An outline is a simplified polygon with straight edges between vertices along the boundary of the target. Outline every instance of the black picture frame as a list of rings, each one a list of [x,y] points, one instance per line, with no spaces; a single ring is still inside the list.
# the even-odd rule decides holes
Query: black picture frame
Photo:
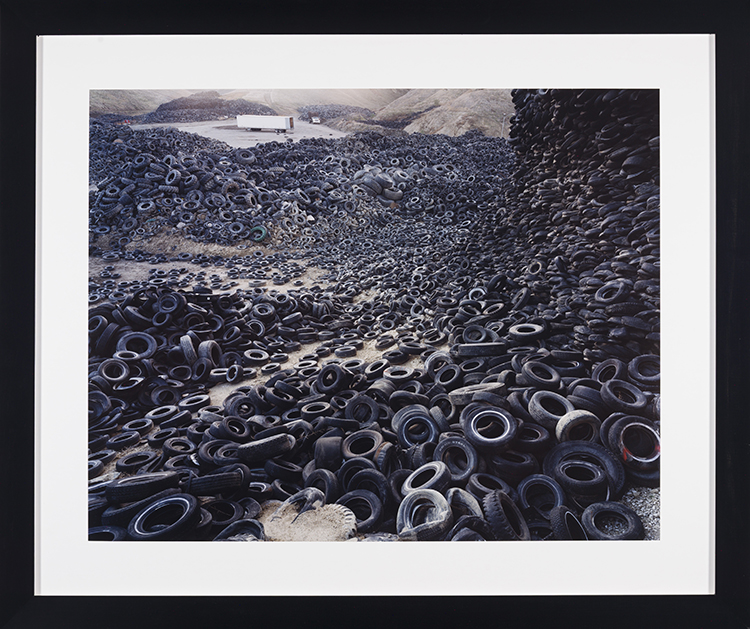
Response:
[[[478,626],[485,623],[506,627],[561,625],[608,627],[745,627],[750,625],[750,548],[746,536],[750,505],[748,487],[748,429],[746,395],[749,301],[744,294],[750,278],[749,228],[750,172],[748,120],[750,85],[750,10],[729,4],[685,2],[661,4],[658,9],[644,1],[604,9],[600,3],[566,3],[500,8],[482,2],[465,5],[419,1],[402,6],[380,3],[376,6],[299,1],[288,3],[289,14],[279,21],[277,3],[248,2],[210,12],[204,3],[176,2],[109,4],[79,1],[60,3],[12,0],[0,3],[0,280],[2,288],[2,386],[3,411],[0,471],[4,499],[0,517],[0,625],[6,627],[147,627],[219,625],[281,626],[343,623],[361,626]],[[717,185],[716,240],[716,594],[712,596],[476,597],[425,598],[411,597],[333,597],[329,599],[302,597],[241,598],[237,597],[34,597],[34,434],[35,178],[36,36],[75,34],[138,34],[326,33],[449,33],[716,33],[716,179]],[[356,566],[346,578],[367,578],[366,566]],[[432,573],[433,566],[415,566],[415,578]],[[199,572],[188,577],[173,575],[169,578],[212,578]]]

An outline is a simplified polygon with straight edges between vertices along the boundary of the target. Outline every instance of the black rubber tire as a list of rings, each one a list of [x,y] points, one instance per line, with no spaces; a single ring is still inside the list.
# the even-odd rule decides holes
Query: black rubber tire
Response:
[[[403,500],[404,496],[401,490],[403,483],[408,476],[412,473],[412,469],[406,469],[402,468],[394,471],[387,477],[390,490],[390,494],[392,499],[391,504],[398,506]]]
[[[460,415],[460,424],[466,439],[480,451],[491,452],[498,452],[508,449],[516,437],[519,422],[507,411],[501,408],[477,402],[472,402],[463,409]]]
[[[577,440],[595,442],[599,442],[599,434],[601,422],[595,414],[585,410],[574,410],[562,416],[555,427],[555,434],[558,442],[573,440]]]
[[[210,474],[198,477],[191,477],[186,481],[181,484],[182,491],[197,496],[211,496],[216,495],[242,487],[247,476],[238,465],[235,470],[229,471],[215,471]],[[249,477],[249,469],[247,475]]]
[[[165,441],[168,439],[179,436],[178,429],[176,428],[171,428],[167,429],[161,429],[149,435],[147,442],[150,447],[154,449],[161,449]]]
[[[453,524],[453,515],[447,501],[443,495],[436,491],[428,489],[418,489],[405,496],[398,509],[396,519],[396,532],[400,539],[414,541],[443,539]]]
[[[606,448],[617,455],[617,450],[610,444],[608,436],[611,428],[618,420],[624,417],[629,417],[623,413],[611,413],[602,423],[600,428],[599,437],[600,441],[605,448]],[[631,416],[634,420],[643,418],[637,416]]]
[[[561,417],[574,410],[572,403],[562,396],[554,392],[545,390],[539,390],[534,393],[529,401],[528,408],[528,413],[534,421],[546,428],[549,432],[554,432],[557,424]]]
[[[120,472],[127,474],[134,474],[140,469],[145,467],[154,462],[160,456],[159,453],[152,451],[142,451],[138,452],[132,452],[118,459],[115,465],[115,469]]]
[[[639,540],[645,538],[645,532],[642,521],[636,513],[622,503],[609,501],[591,504],[585,509],[581,518],[581,522],[589,538],[597,540]],[[600,528],[600,519],[608,515],[625,524],[625,528],[620,534],[610,534]]]
[[[132,431],[128,432],[122,432],[108,440],[105,445],[107,449],[118,451],[123,450],[139,443],[141,437],[138,432]]]
[[[656,488],[660,487],[660,469],[656,469],[647,471],[638,470],[631,468],[626,468],[626,477],[631,484],[637,487],[643,487]]]
[[[118,479],[109,484],[105,491],[105,496],[110,503],[122,503],[138,501],[153,495],[165,489],[178,487],[179,481],[179,475],[174,472],[153,472],[153,473],[138,475],[126,478]]]
[[[265,541],[266,539],[264,528],[260,522],[252,518],[243,518],[235,521],[227,526],[217,535],[213,539],[213,541]],[[230,539],[236,536],[240,539],[237,540]]]
[[[202,508],[208,510],[212,517],[210,536],[215,536],[228,526],[243,517],[245,510],[243,506],[234,501],[219,498],[207,501],[201,504]]]
[[[239,443],[245,443],[252,439],[253,433],[251,428],[248,424],[246,420],[238,416],[229,416],[223,418],[219,423],[217,438],[230,440]]]
[[[603,384],[612,379],[624,380],[627,376],[627,365],[617,358],[612,358],[605,360],[594,367],[591,378]]]
[[[554,539],[554,534],[549,521],[541,518],[531,518],[526,520],[530,531],[532,541],[544,541]]]
[[[523,515],[513,500],[504,492],[500,490],[495,490],[484,496],[482,503],[485,516],[498,540],[505,540],[526,541],[531,539],[531,535]]]
[[[127,422],[122,427],[122,431],[125,432],[136,431],[139,435],[144,436],[153,430],[154,426],[154,422],[152,420],[145,418],[141,418]]]
[[[112,450],[100,450],[89,455],[88,459],[101,461],[102,464],[106,466],[110,462],[117,456],[117,452]]]
[[[346,488],[348,492],[354,491],[358,489],[364,489],[370,491],[378,496],[384,509],[387,508],[390,502],[390,489],[388,484],[388,480],[380,470],[366,468],[358,471],[351,477]]]
[[[162,452],[169,458],[176,456],[193,454],[198,448],[194,443],[185,437],[177,437],[169,438],[162,444]]]
[[[336,471],[341,467],[342,457],[341,447],[343,439],[339,436],[325,437],[320,438],[315,442],[313,455],[314,457],[316,469],[327,469],[332,471]]]
[[[562,460],[569,459],[577,459],[592,462],[598,465],[606,472],[609,479],[609,492],[610,499],[616,500],[621,497],[625,483],[625,470],[622,464],[609,450],[598,444],[581,441],[568,441],[555,446],[548,452],[543,461],[542,468],[545,475],[555,477],[554,471]]]
[[[566,492],[580,497],[606,497],[608,485],[608,478],[606,472],[597,464],[582,460],[570,459],[560,461],[553,470],[553,477]]]
[[[399,445],[386,441],[384,441],[376,452],[373,458],[377,468],[387,477],[393,472],[403,467],[400,455],[402,451]]]
[[[447,537],[447,541],[488,541],[488,539],[478,532],[468,527],[462,527],[456,531],[456,533],[451,536]]]
[[[284,433],[274,435],[266,438],[242,444],[238,447],[237,453],[241,462],[250,464],[255,463],[264,462],[269,459],[280,456],[292,450],[296,443],[296,439],[291,435]]]
[[[344,438],[341,449],[343,458],[346,460],[351,458],[358,457],[373,459],[375,453],[379,447],[383,442],[383,435],[375,430],[360,430],[350,434]]]
[[[247,496],[252,498],[262,504],[264,502],[273,498],[273,488],[270,483],[263,481],[251,481],[248,485],[246,490]]]
[[[240,499],[236,501],[244,508],[244,512],[243,519],[254,519],[260,514],[261,510],[261,506],[259,502],[252,498],[247,496]]]
[[[654,391],[658,391],[660,387],[660,356],[652,354],[646,354],[635,357],[628,363],[627,370],[629,380],[639,388],[643,390]]]
[[[136,355],[135,360],[142,360],[147,359],[153,356],[157,349],[157,341],[152,335],[144,332],[127,332],[119,337],[116,346],[116,351],[133,351]]]
[[[305,481],[305,488],[314,487],[324,492],[326,504],[334,503],[341,495],[341,486],[336,475],[330,470],[324,469],[316,469],[308,475]]]
[[[352,378],[353,374],[334,363],[329,363],[322,368],[317,377],[315,384],[317,391],[324,394],[330,395],[346,388],[349,384]]]
[[[406,452],[409,458],[411,469],[415,469],[433,460],[434,452],[436,448],[436,444],[432,442],[425,442],[409,448]]]
[[[95,478],[103,473],[104,466],[101,460],[95,459],[88,459],[88,478],[90,479]]]
[[[363,489],[348,492],[340,497],[335,504],[342,504],[351,510],[355,514],[358,533],[367,533],[376,530],[381,521],[383,513],[383,506],[378,496],[370,491]]]
[[[602,400],[612,412],[620,412],[637,415],[643,412],[647,405],[648,401],[644,393],[636,386],[624,380],[612,379],[604,382],[600,393]]]
[[[341,485],[343,492],[345,493],[349,491],[349,484],[353,476],[362,469],[376,469],[375,465],[370,459],[366,459],[362,457],[356,457],[345,461],[344,461],[335,473]]]
[[[138,501],[126,503],[122,505],[116,505],[110,504],[101,514],[100,524],[105,525],[120,526],[126,528],[131,520],[143,509],[153,502],[162,498],[181,493],[178,488],[168,488],[153,495]]]
[[[298,484],[302,484],[302,468],[291,461],[287,461],[282,458],[273,458],[267,460],[264,465],[264,469],[269,478],[274,479],[279,479],[288,482]]]
[[[482,516],[464,515],[456,519],[454,514],[454,524],[452,528],[445,537],[446,541],[494,541],[496,537],[490,525]]]
[[[536,360],[530,360],[522,365],[521,374],[528,380],[528,385],[538,389],[556,391],[560,388],[561,380],[560,374],[554,368],[547,364]]]
[[[506,481],[493,475],[484,473],[477,473],[472,475],[466,485],[466,490],[474,496],[477,500],[481,502],[487,494],[495,490],[499,490],[505,493],[516,503],[518,498],[516,490],[509,485]]]
[[[405,480],[401,488],[401,493],[405,496],[409,493],[418,489],[432,489],[442,494],[451,481],[451,473],[448,467],[444,462],[439,460],[428,462],[414,470]]]
[[[545,520],[549,520],[552,509],[565,504],[566,500],[565,492],[561,485],[552,478],[541,474],[533,474],[523,479],[516,488],[518,495],[518,504],[525,517],[532,518],[539,516]]]
[[[589,540],[588,536],[581,522],[571,510],[563,504],[551,510],[549,520],[555,540]]]
[[[660,454],[661,448],[660,437],[649,421],[642,418],[631,416],[626,416],[615,422],[611,427],[608,434],[608,439],[614,453],[622,460],[625,467],[642,472],[657,470],[660,465]]]
[[[517,430],[516,438],[513,444],[513,449],[519,452],[530,453],[540,457],[550,449],[555,443],[553,438],[549,431],[541,425],[527,422]]]
[[[88,533],[88,541],[121,541],[127,539],[127,531],[125,528],[109,525],[111,526],[102,526],[89,528]]]
[[[128,526],[128,534],[131,539],[137,541],[180,539],[193,530],[200,519],[200,511],[197,499],[189,494],[177,494],[163,498],[152,503],[135,516]]]
[[[287,482],[280,479],[276,479],[271,482],[271,485],[274,499],[281,500],[282,502],[286,500],[303,489],[302,487],[296,484]]]
[[[456,487],[452,487],[445,492],[445,496],[455,519],[465,516],[474,516],[480,518],[484,517],[480,502],[474,495],[464,489]]]
[[[450,471],[451,479],[452,486],[464,486],[472,475],[477,472],[479,464],[479,457],[475,448],[465,439],[461,437],[447,437],[439,441],[433,453],[433,460],[444,462]]]
[[[508,450],[504,452],[493,454],[489,460],[490,468],[495,476],[501,478],[513,486],[517,485],[522,479],[530,475],[538,473],[540,469],[539,461],[533,454],[517,452],[512,450]]]
[[[363,425],[367,424],[373,421],[377,421],[380,414],[380,409],[376,401],[367,395],[361,393],[351,398],[348,402],[344,410],[346,419],[355,419]]]

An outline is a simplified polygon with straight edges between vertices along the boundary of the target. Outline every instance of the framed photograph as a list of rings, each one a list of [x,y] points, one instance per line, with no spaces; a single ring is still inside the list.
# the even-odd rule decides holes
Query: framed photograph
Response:
[[[540,596],[540,613],[550,613],[548,601],[569,601],[585,595],[595,609],[623,609],[621,600],[646,595],[667,619],[673,595],[693,595],[677,613],[701,618],[734,616],[706,601],[716,601],[716,535],[716,472],[728,469],[717,457],[716,442],[727,437],[716,427],[716,300],[715,267],[726,251],[716,251],[715,40],[711,35],[208,35],[204,36],[114,35],[57,36],[46,31],[37,39],[36,318],[34,558],[19,573],[33,576],[35,605],[74,611],[77,597],[86,596],[90,609],[100,609],[111,596],[180,596],[187,606],[213,603],[200,597],[281,597],[338,596],[343,609],[353,610],[362,596],[377,596],[395,610],[408,603],[421,610],[433,596],[479,596],[475,614],[487,613],[493,603],[518,607],[531,596]],[[296,91],[509,91],[527,93],[541,104],[547,93],[584,90],[658,94],[659,207],[660,316],[661,395],[668,420],[660,434],[664,444],[658,511],[658,539],[590,543],[582,541],[478,544],[293,542],[218,545],[192,541],[107,543],[89,540],[85,467],[86,417],[88,321],[92,269],[104,271],[100,252],[90,258],[92,197],[104,190],[91,190],[91,111],[95,96],[115,92],[144,93],[173,89],[180,99],[203,93],[269,94]],[[321,133],[328,120],[305,110],[307,133]],[[373,580],[348,578],[353,561],[366,566]],[[196,565],[209,569],[213,579],[194,578]],[[336,59],[336,74],[324,71],[322,60]],[[108,567],[118,578],[102,578],[102,564]],[[175,579],[164,579],[164,561],[169,564]],[[413,566],[451,566],[438,572]],[[261,63],[273,51],[273,64]],[[131,128],[150,122],[128,121]],[[691,316],[684,316],[687,296]]]
[[[63,275],[85,278],[90,268],[106,278],[95,255],[109,262],[138,249],[127,240],[138,237],[138,231],[163,223],[167,229],[216,243],[236,244],[247,240],[209,231],[205,224],[190,229],[191,211],[186,204],[198,205],[200,196],[212,223],[220,220],[210,213],[221,193],[200,190],[200,183],[185,192],[180,214],[174,220],[158,218],[165,214],[160,191],[177,198],[179,172],[151,187],[148,198],[138,187],[148,188],[149,177],[131,171],[123,184],[132,183],[130,193],[107,183],[107,171],[99,169],[99,160],[111,164],[112,173],[122,168],[107,154],[115,153],[124,138],[110,127],[88,126],[94,99],[127,89],[129,94],[145,94],[145,90],[205,90],[193,96],[182,96],[184,111],[192,111],[190,97],[198,103],[218,98],[224,87],[255,90],[253,100],[280,103],[291,90],[338,90],[342,100],[349,87],[341,77],[350,77],[374,93],[385,90],[409,90],[403,94],[438,88],[449,92],[470,86],[476,90],[523,90],[529,100],[529,135],[565,122],[574,128],[575,103],[565,119],[562,104],[568,96],[587,88],[592,95],[589,105],[601,109],[615,96],[627,101],[640,97],[643,104],[629,119],[622,113],[623,125],[641,126],[642,143],[626,149],[606,133],[615,121],[598,134],[600,155],[608,153],[601,145],[610,142],[609,152],[629,150],[633,156],[619,164],[616,157],[600,157],[596,165],[617,161],[623,180],[637,179],[651,155],[659,155],[656,180],[649,173],[640,184],[652,183],[636,210],[643,212],[638,263],[648,270],[633,274],[633,280],[653,278],[651,294],[660,287],[663,305],[654,316],[662,322],[655,327],[640,318],[635,324],[649,328],[627,336],[632,345],[620,355],[627,362],[637,354],[661,354],[661,387],[658,389],[667,415],[680,417],[680,430],[670,431],[676,420],[666,422],[663,433],[665,457],[660,467],[664,498],[655,509],[663,525],[657,539],[647,543],[615,542],[600,545],[573,541],[559,544],[493,544],[489,546],[452,544],[366,544],[352,551],[352,544],[307,544],[293,550],[304,562],[319,566],[320,580],[287,571],[285,544],[221,545],[189,543],[189,552],[177,553],[171,559],[177,572],[185,571],[198,559],[228,575],[226,583],[217,581],[215,593],[246,594],[239,555],[261,567],[270,577],[255,585],[255,594],[277,595],[292,592],[304,595],[332,593],[328,584],[351,561],[351,552],[360,554],[378,574],[398,565],[400,575],[381,579],[383,594],[457,594],[457,584],[413,580],[405,566],[438,558],[464,575],[461,586],[467,594],[556,594],[710,593],[713,589],[712,522],[713,411],[709,384],[711,380],[713,194],[711,180],[712,39],[708,36],[683,37],[632,36],[548,37],[477,36],[42,37],[39,41],[40,91],[40,195],[39,200],[41,295],[38,429],[42,439],[37,461],[40,470],[41,521],[37,587],[42,594],[156,594],[162,586],[168,590],[159,593],[188,595],[209,594],[204,583],[180,584],[179,592],[172,592],[156,570],[142,570],[150,561],[159,562],[151,544],[106,544],[89,542],[80,523],[86,523],[85,497],[57,490],[57,481],[61,476],[83,479],[83,470],[69,453],[85,440],[85,426],[52,420],[62,400],[71,416],[84,415],[85,392],[76,385],[85,386],[84,353],[87,350],[86,307],[104,294],[112,304],[114,281],[86,296],[85,282],[61,282]],[[125,583],[100,579],[94,570],[81,570],[82,583],[75,583],[67,568],[72,554],[85,567],[88,556],[95,564],[105,559],[118,565],[121,572],[133,566],[140,576]],[[614,354],[606,353],[615,344],[601,326],[576,327],[582,344],[590,337],[587,358],[596,365]],[[263,208],[262,195],[275,186],[266,182],[274,173],[249,173],[243,187],[250,187],[258,197],[256,223],[237,223],[237,230],[262,226],[272,215]],[[296,61],[302,56],[321,60],[351,49],[351,54],[339,59],[344,66],[336,77],[327,78]],[[527,211],[539,211],[536,206],[548,204],[560,223],[576,219],[544,191],[553,186],[539,188]],[[689,320],[691,345],[682,342],[681,296],[689,290],[699,294]],[[697,121],[689,137],[690,152],[681,144],[686,114],[680,104],[688,91],[702,95],[695,99],[690,118]],[[125,369],[111,351],[103,356],[111,362],[96,373],[105,380],[101,386],[118,384]],[[265,223],[277,239],[286,235],[290,248],[306,242],[304,232],[284,225]],[[476,59],[503,59],[521,47],[533,53],[511,66],[495,64],[491,70],[471,62]],[[144,170],[156,182],[160,173],[158,134],[154,133]],[[496,570],[495,565],[563,565],[570,578],[561,583],[557,570]],[[620,302],[618,294],[629,287],[615,280],[595,294],[603,305]],[[271,122],[239,117],[224,127],[240,128],[240,121],[252,134],[262,134]],[[268,50],[275,50],[275,64],[218,64],[220,59],[258,59]],[[372,594],[372,585],[362,586],[356,580],[342,583],[337,594]],[[365,175],[352,179],[352,199],[374,185]],[[516,98],[516,125],[506,122],[517,134],[523,134],[523,100]],[[362,60],[379,55],[377,68],[368,72],[365,84],[359,70]],[[681,510],[678,506],[689,499],[696,507],[690,521],[679,523]],[[549,113],[547,127],[537,122],[546,97],[558,108]],[[635,404],[631,390],[644,394],[625,381],[616,397]],[[73,367],[68,367],[65,379],[60,374],[60,361],[81,366],[80,382]],[[622,565],[603,581],[596,566]],[[139,351],[137,333],[129,346],[125,341],[117,345],[122,350]],[[613,211],[626,194],[615,190],[609,196]],[[170,249],[141,255],[183,253],[179,240]],[[566,62],[552,68],[547,62],[552,51]],[[58,303],[64,290],[68,306],[63,313],[52,305]],[[531,149],[535,140],[517,137],[516,145]],[[93,191],[89,170],[104,178]],[[615,244],[602,244],[602,256],[616,252]],[[290,145],[291,152],[297,140],[275,141],[274,148]],[[681,480],[689,468],[694,477],[688,488]],[[294,129],[281,130],[303,135],[303,117]],[[572,264],[588,254],[582,250],[573,261],[561,259],[561,264]],[[69,515],[63,523],[54,515],[64,508]],[[144,69],[168,67],[170,71],[150,73]],[[472,214],[479,223],[483,210],[481,205]],[[120,215],[131,216],[127,226],[121,224]],[[457,145],[454,161],[460,160],[462,147]],[[161,108],[164,124],[174,124]],[[156,544],[172,555],[172,545]],[[575,95],[579,109],[588,101]],[[604,234],[615,241],[623,232]],[[149,251],[149,239],[142,239],[142,249]],[[534,341],[534,324],[525,332]],[[576,134],[562,135],[572,145]],[[398,72],[407,58],[409,71]],[[627,566],[633,566],[640,577],[634,578]],[[644,375],[660,368],[644,366]],[[222,125],[214,125],[212,133],[223,132]],[[690,263],[691,274],[678,271]],[[687,388],[692,394],[688,398],[678,392]],[[271,209],[284,213],[282,202]],[[63,255],[68,259],[64,268],[58,264]],[[240,461],[248,446],[239,446]],[[560,165],[548,169],[554,178]],[[591,195],[598,211],[603,204]],[[653,428],[643,428],[644,434],[654,435]],[[123,152],[122,163],[134,157]],[[472,239],[469,219],[464,227]],[[135,331],[144,327],[130,320]],[[428,161],[420,167],[437,169]],[[89,271],[89,284],[98,279]],[[642,575],[641,565],[652,566]],[[128,214],[127,204],[138,206]],[[621,246],[630,246],[630,241],[622,239]],[[505,212],[497,210],[496,222]],[[310,121],[313,133],[320,129]],[[254,206],[242,206],[251,214]],[[288,208],[288,220],[296,215]],[[658,411],[650,415],[658,422]]]

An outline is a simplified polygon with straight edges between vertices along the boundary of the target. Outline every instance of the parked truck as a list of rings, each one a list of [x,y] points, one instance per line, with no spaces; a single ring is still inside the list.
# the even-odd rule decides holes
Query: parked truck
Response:
[[[252,115],[237,115],[237,124],[238,128],[246,128],[252,131],[272,130],[280,133],[293,132],[294,128],[293,116]]]

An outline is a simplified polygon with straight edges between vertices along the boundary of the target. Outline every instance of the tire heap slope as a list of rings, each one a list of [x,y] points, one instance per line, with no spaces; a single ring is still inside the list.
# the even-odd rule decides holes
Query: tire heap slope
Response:
[[[342,527],[335,539],[479,541],[654,538],[644,527],[655,515],[637,512],[628,492],[659,488],[660,426],[658,97],[650,90],[514,90],[510,142],[471,132],[457,138],[415,135],[397,139],[369,132],[343,139],[266,145],[240,151],[171,133],[145,134],[92,126],[93,171],[105,181],[92,196],[92,255],[229,268],[238,280],[229,288],[186,282],[186,269],[150,274],[148,280],[121,287],[92,283],[95,294],[89,313],[89,539],[260,541],[268,539],[263,522],[334,511]],[[214,213],[194,232],[181,227],[183,237],[245,245],[252,220],[265,228],[272,254],[260,250],[226,257],[133,249],[123,222],[148,215],[167,226],[175,211],[191,216]],[[297,260],[326,271],[319,285],[283,287],[300,267]],[[269,260],[289,267],[289,277],[268,278]],[[214,220],[245,226],[226,230],[211,231]],[[232,389],[218,401],[218,387]]]

